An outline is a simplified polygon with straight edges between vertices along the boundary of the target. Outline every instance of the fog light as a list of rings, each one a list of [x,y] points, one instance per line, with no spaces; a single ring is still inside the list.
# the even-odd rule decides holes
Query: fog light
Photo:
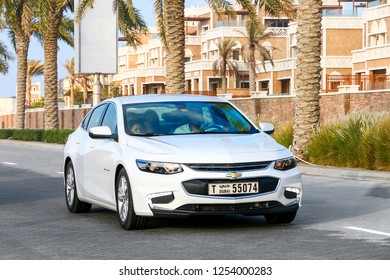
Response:
[[[284,196],[289,199],[298,199],[300,200],[302,196],[302,192],[301,189],[297,188],[292,188],[290,187],[285,189]]]
[[[154,204],[166,204],[170,203],[174,200],[174,196],[172,192],[164,192],[160,193],[157,193],[151,194],[147,196],[148,203],[149,205],[152,209],[155,208]]]

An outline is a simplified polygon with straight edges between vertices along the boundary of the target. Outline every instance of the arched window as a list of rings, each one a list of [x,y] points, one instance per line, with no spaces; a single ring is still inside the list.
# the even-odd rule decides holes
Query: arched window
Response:
[[[370,47],[379,46],[386,44],[386,38],[387,28],[386,23],[384,19],[381,19],[378,26],[377,20],[376,22],[375,20],[371,25],[370,32],[369,37],[370,35]]]

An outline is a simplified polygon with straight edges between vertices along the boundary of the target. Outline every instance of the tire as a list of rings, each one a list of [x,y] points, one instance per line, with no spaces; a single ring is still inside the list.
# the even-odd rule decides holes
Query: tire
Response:
[[[136,215],[134,211],[134,207],[129,179],[125,169],[122,168],[119,173],[116,182],[116,186],[115,190],[116,196],[116,202],[117,214],[119,223],[124,230],[131,230],[142,229],[146,227],[148,222],[148,218]]]
[[[265,219],[266,219],[269,224],[286,224],[290,223],[295,219],[297,212],[298,211],[292,211],[294,212],[275,213],[264,214]]]
[[[68,209],[71,213],[85,213],[89,212],[92,206],[91,204],[80,201],[78,197],[77,191],[76,180],[75,176],[74,169],[72,162],[71,161],[67,163],[65,171],[65,198]]]

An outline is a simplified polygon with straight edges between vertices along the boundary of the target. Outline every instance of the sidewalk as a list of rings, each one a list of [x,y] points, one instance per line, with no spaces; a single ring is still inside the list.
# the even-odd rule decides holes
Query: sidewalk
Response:
[[[378,181],[390,183],[390,172],[368,170],[348,168],[344,168],[321,166],[314,165],[312,166],[307,164],[299,163],[299,167],[301,171],[302,175],[320,176],[324,176],[337,178],[357,180],[368,181]],[[56,144],[39,142],[35,142],[12,140],[6,140],[0,139],[0,143],[11,144],[15,144],[27,146],[32,147],[52,149],[63,150],[64,148],[64,144]]]
[[[299,163],[299,167],[303,175],[322,176],[333,177],[337,178],[358,180],[367,181],[378,181],[390,183],[390,172],[379,171],[359,169],[349,168],[345,168],[322,166],[313,166],[306,164]]]
[[[64,144],[45,143],[44,142],[32,141],[23,141],[7,139],[0,139],[0,144],[4,143],[5,144],[10,144],[21,145],[30,147],[43,148],[53,149],[62,150],[64,149]]]

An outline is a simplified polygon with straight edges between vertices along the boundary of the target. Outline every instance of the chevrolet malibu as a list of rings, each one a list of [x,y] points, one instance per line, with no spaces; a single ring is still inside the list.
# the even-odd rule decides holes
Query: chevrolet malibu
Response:
[[[269,134],[273,134],[274,126],[267,123],[260,123],[258,128],[238,109],[226,100],[215,97],[188,95],[147,95],[116,98],[104,101],[88,113],[79,126],[69,137],[64,150],[64,177],[66,204],[71,213],[88,212],[95,205],[116,211],[119,223],[124,230],[145,228],[150,217],[198,215],[263,215],[269,223],[292,223],[301,204],[302,195],[301,176],[293,155],[289,150],[278,144]]]

